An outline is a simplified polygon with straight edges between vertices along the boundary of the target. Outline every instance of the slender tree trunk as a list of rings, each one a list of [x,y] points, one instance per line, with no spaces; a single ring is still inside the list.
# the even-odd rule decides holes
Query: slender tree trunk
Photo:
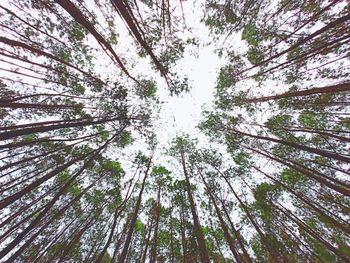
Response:
[[[170,252],[171,263],[174,263],[174,237],[173,224],[173,220],[172,215],[173,207],[171,207],[170,222],[170,232],[171,236],[170,242],[170,246],[171,254]]]
[[[318,207],[319,205],[314,202],[313,202],[291,188],[285,184],[275,179],[267,174],[256,167],[254,166],[255,169],[266,176],[267,177],[283,187],[298,198],[298,199],[302,200],[305,204],[311,208],[322,217],[331,224],[332,224],[339,229],[350,235],[350,227],[347,223],[347,222],[342,219],[338,217],[342,222],[340,222],[331,217],[327,214],[320,208]],[[331,210],[326,212],[331,213]]]
[[[114,117],[116,118],[106,119],[102,119],[94,121],[88,120],[76,122],[71,122],[46,126],[32,127],[8,131],[0,133],[0,140],[5,140],[25,135],[36,133],[42,133],[55,130],[66,128],[82,127],[105,123],[118,120],[122,120],[125,118]]]
[[[236,249],[235,242],[231,235],[230,234],[227,226],[220,212],[220,210],[216,203],[215,199],[211,191],[202,174],[198,169],[198,172],[200,175],[204,184],[209,197],[213,204],[220,223],[222,229],[224,233],[224,236],[229,247],[235,259],[238,263],[243,262],[244,262],[239,254]],[[248,258],[247,261],[248,262],[252,262]]]
[[[32,191],[46,181],[55,176],[77,162],[82,160],[88,155],[84,155],[70,161],[50,172],[44,176],[28,185],[19,191],[15,193],[10,196],[6,197],[0,201],[0,209],[4,209],[5,208],[9,205],[13,203],[25,195]]]
[[[140,251],[140,255],[137,261],[137,263],[140,263],[145,262],[148,248],[149,243],[152,230],[152,226],[154,218],[155,217],[151,216],[149,217],[148,218],[148,222],[146,226],[146,228],[143,235],[143,239]]]
[[[308,96],[316,94],[325,94],[329,93],[334,94],[340,92],[350,91],[350,82],[346,82],[346,83],[337,84],[329,86],[321,87],[317,87],[305,90],[297,91],[292,91],[270,96],[251,98],[244,100],[245,103],[251,103],[262,102],[272,100],[276,100],[284,98],[297,97]]]
[[[116,262],[117,255],[120,247],[124,238],[127,233],[128,228],[130,223],[130,217],[128,217],[126,223],[125,221],[124,227],[121,234],[116,243],[112,258],[111,262]]]
[[[68,254],[69,256],[69,253],[79,241],[84,233],[85,232],[91,227],[94,222],[95,217],[92,217],[83,227],[83,228],[79,230],[77,234],[72,234],[73,237],[65,247],[58,261],[58,263],[60,263],[64,261],[67,257]]]
[[[96,261],[97,262],[99,263],[102,262],[104,256],[112,240],[117,223],[117,220],[123,211],[123,210],[128,199],[127,196],[124,201],[116,208],[114,212],[113,221],[107,241],[100,254]]]
[[[231,219],[226,207],[223,201],[221,200],[220,200],[223,209],[227,219],[228,220],[231,227],[241,247],[245,258],[244,258],[246,262],[252,262],[252,260],[250,256],[245,247],[244,242],[244,241],[241,235],[234,225],[234,224]]]
[[[301,39],[294,44],[280,52],[260,62],[255,64],[254,66],[244,70],[239,74],[241,74],[256,67],[264,65],[268,63],[274,59],[280,57],[285,54],[302,45],[307,43],[309,41],[327,31],[336,27],[337,26],[342,24],[346,22],[350,19],[350,15],[348,14],[341,17],[340,17],[329,23],[320,29]]]
[[[99,44],[104,46],[106,49],[110,51],[113,56],[113,57],[117,62],[119,66],[126,75],[137,83],[139,83],[134,77],[130,75],[130,74],[119,57],[114,50],[108,41],[103,38],[96,30],[94,26],[85,18],[83,13],[71,2],[68,0],[55,0],[56,4],[57,3],[69,13],[74,19],[76,21],[89,31],[94,37],[98,42]]]
[[[323,238],[306,224],[301,220],[294,215],[280,204],[278,206],[274,204],[271,203],[273,207],[277,208],[280,211],[291,220],[295,223],[302,229],[306,232],[311,236],[323,244],[327,249],[331,251],[336,255],[340,257],[344,262],[348,262],[350,259],[350,257],[349,257],[342,252],[336,248]]]
[[[225,175],[220,172],[216,167],[213,167],[222,177],[226,182],[229,187],[245,213],[254,227],[260,237],[261,241],[263,245],[268,251],[272,262],[275,263],[280,263],[279,256],[273,249],[270,245],[270,243],[268,239],[265,234],[264,234],[255,220],[251,214],[248,208],[241,199],[233,188],[230,182]]]
[[[37,27],[31,24],[24,19],[20,18],[22,17],[17,16],[15,12],[13,12],[7,8],[1,5],[0,4],[0,8],[4,10],[9,13],[12,17],[14,17],[26,25],[34,29],[34,31],[37,31],[47,36],[64,45],[67,43],[65,43],[59,39],[51,35],[50,35],[46,32],[40,28]]]
[[[64,185],[54,197],[27,227],[20,233],[0,252],[0,259],[6,256],[12,249],[16,247],[21,240],[37,225],[53,206],[57,201],[63,193],[68,186],[83,172],[88,164],[92,161],[92,157],[88,162],[86,162],[78,172],[67,181]],[[9,258],[9,262],[13,261],[27,249],[32,242],[47,226],[51,222],[58,216],[71,206],[66,205],[60,212],[45,224],[33,235]],[[76,198],[72,200],[78,200]],[[79,199],[81,196],[79,194]]]
[[[233,132],[249,137],[257,139],[262,140],[273,142],[292,147],[293,148],[312,153],[328,158],[337,160],[342,161],[348,163],[350,163],[350,158],[342,155],[331,152],[327,152],[319,149],[303,145],[288,141],[258,135],[254,135],[240,131],[235,129],[225,128],[227,130]]]
[[[158,188],[157,199],[157,203],[155,209],[156,217],[155,224],[154,237],[153,235],[151,254],[150,263],[155,263],[157,258],[157,244],[158,232],[160,216],[161,208],[160,196],[161,192],[161,185],[159,185]]]
[[[349,35],[345,35],[340,37],[339,38],[326,43],[319,47],[314,48],[303,53],[286,61],[271,67],[258,73],[252,75],[244,78],[245,79],[253,78],[254,77],[261,76],[264,74],[269,73],[271,74],[277,71],[277,70],[281,70],[299,62],[301,62],[305,61],[310,58],[314,57],[319,54],[320,54],[325,50],[329,51],[330,50],[334,49],[348,43],[350,37]]]
[[[187,257],[187,243],[185,229],[185,221],[184,210],[184,206],[183,199],[181,199],[181,209],[179,210],[180,214],[180,223],[181,239],[183,254],[183,263],[187,263],[188,262]]]
[[[135,207],[130,224],[129,230],[127,236],[122,252],[119,259],[119,262],[124,263],[126,260],[132,236],[134,231],[135,225],[138,215],[139,210],[141,203],[143,191],[145,186],[146,180],[148,176],[149,170],[151,166],[152,157],[150,157],[149,160],[143,181],[141,187],[137,201]]]
[[[90,74],[82,70],[78,67],[71,64],[51,54],[41,50],[33,47],[21,42],[4,37],[0,37],[0,42],[10,46],[13,47],[20,47],[27,50],[31,51],[32,53],[52,59],[60,63],[68,66],[91,78],[95,80],[99,83],[103,83],[104,85],[104,82],[98,78],[93,76]]]
[[[184,152],[182,147],[180,151],[181,162],[186,183],[185,185],[189,200],[190,204],[191,212],[193,217],[194,223],[195,233],[199,248],[200,256],[202,262],[205,263],[209,263],[210,261],[208,252],[206,246],[200,223],[199,217],[198,217],[195,205],[195,202],[192,193],[191,186],[185,163],[185,157]]]
[[[46,247],[46,248],[41,250],[39,255],[37,255],[33,256],[30,260],[30,262],[40,262],[41,259],[47,252],[60,238],[69,228],[74,223],[79,219],[76,217],[66,224],[65,228],[56,235],[55,234],[54,238],[49,241],[47,246]],[[78,228],[81,226],[79,223]],[[87,206],[85,206],[85,208],[86,210]]]
[[[259,154],[264,156],[272,160],[285,165],[290,168],[312,179],[313,179],[318,182],[322,185],[325,185],[331,189],[346,196],[350,196],[350,187],[345,184],[340,182],[335,181],[335,184],[329,181],[331,178],[320,176],[321,174],[313,170],[310,170],[307,168],[290,160],[287,160],[280,157],[275,157],[265,153],[249,147],[245,146],[243,147]]]
[[[59,188],[59,186],[52,188],[31,202],[21,207],[15,212],[10,215],[0,223],[0,229],[1,229],[8,224],[15,222],[15,220],[19,215],[23,216],[28,209],[34,207],[34,204],[35,205],[41,201],[46,197],[51,194]],[[15,229],[24,222],[28,221],[28,219],[32,217],[38,213],[43,209],[44,209],[45,205],[37,209],[36,210],[20,220],[10,227],[6,232],[2,232],[1,236],[0,237],[0,243],[2,242],[5,237]]]
[[[38,145],[42,143],[49,142],[70,142],[80,140],[82,140],[78,142],[73,144],[69,144],[69,148],[71,145],[75,145],[81,143],[89,141],[92,138],[97,137],[97,136],[102,133],[96,133],[92,134],[80,137],[76,137],[67,139],[56,139],[53,137],[48,137],[40,138],[29,141],[22,141],[10,143],[2,145],[0,145],[0,149],[6,149],[4,148],[14,149],[19,147],[28,146],[33,144]]]
[[[163,77],[165,77],[167,82],[168,82],[167,78],[167,74],[162,65],[156,57],[153,52],[151,48],[146,42],[141,35],[136,22],[133,18],[133,16],[131,10],[132,9],[128,9],[128,5],[126,1],[120,0],[111,0],[112,3],[116,8],[121,16],[124,20],[128,26],[130,30],[136,39],[145,50],[151,58],[152,60]]]
[[[50,110],[69,109],[74,109],[77,107],[73,105],[64,105],[46,104],[42,104],[28,103],[12,102],[8,102],[0,101],[0,108],[22,109],[46,109]],[[95,108],[90,108],[93,109]]]
[[[28,226],[11,241],[0,253],[0,259],[6,256],[12,249],[16,247],[21,240],[35,227],[59,199],[64,192],[70,185],[79,175],[83,173],[87,166],[92,162],[94,157],[108,145],[115,137],[114,135],[104,144],[99,148],[88,154],[93,154],[76,173],[64,184],[56,195],[49,202],[45,207]],[[39,180],[39,183],[35,182],[13,195],[5,199],[4,203],[1,204],[6,206],[10,203],[13,202],[13,198],[17,196],[23,196],[26,192],[30,191],[43,182],[58,173],[53,174],[50,173]],[[31,242],[46,228],[45,224],[41,229],[32,236],[14,253],[13,253],[9,259],[10,262],[14,260],[26,249],[27,249]],[[72,160],[70,165],[66,166],[68,167],[76,162],[77,159],[81,160],[89,155],[87,154],[79,158]],[[63,211],[69,207],[65,206],[63,210]],[[82,195],[78,195],[79,199]],[[54,216],[51,221],[55,219]],[[72,200],[78,200],[76,198]],[[55,215],[59,216],[60,214]],[[42,179],[45,178],[45,180]]]

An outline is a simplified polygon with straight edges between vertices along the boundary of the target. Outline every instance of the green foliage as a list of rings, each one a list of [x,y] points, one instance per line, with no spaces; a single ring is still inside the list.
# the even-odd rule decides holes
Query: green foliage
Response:
[[[173,96],[177,96],[184,92],[188,92],[190,89],[190,87],[188,83],[188,77],[184,76],[186,77],[181,78],[174,73],[172,75],[173,81],[171,82],[170,91],[170,95]]]
[[[73,87],[73,94],[80,95],[84,95],[86,89],[85,88],[81,83],[77,82],[73,84],[76,84]]]
[[[308,127],[322,128],[324,127],[324,123],[321,115],[314,112],[313,111],[305,110],[299,115],[298,120],[303,126]]]
[[[76,41],[79,42],[83,40],[86,36],[86,32],[81,26],[76,23],[73,23],[72,28],[70,34],[71,39],[72,37],[72,41]]]
[[[266,252],[260,241],[258,237],[254,237],[254,240],[253,238],[251,246],[258,261],[259,262],[264,262],[266,259]]]
[[[135,223],[135,231],[138,232],[143,233],[145,230],[145,226],[141,220],[139,219],[137,219]]]
[[[1,200],[2,221],[0,261],[17,262],[43,261],[94,262],[102,255],[102,262],[132,262],[147,261],[156,245],[156,262],[201,262],[201,252],[207,251],[212,262],[235,262],[229,256],[230,248],[212,201],[216,201],[238,253],[243,255],[242,241],[253,262],[349,262],[349,240],[341,224],[348,218],[349,202],[346,191],[349,119],[348,91],[337,92],[332,86],[340,84],[348,88],[349,68],[348,14],[350,5],[340,1],[297,1],[205,0],[201,6],[195,1],[34,1],[6,0],[1,7],[0,23],[7,33],[0,37],[3,68],[0,82]],[[201,56],[207,51],[217,55],[220,59],[212,101],[205,106],[199,128],[198,140],[179,132],[166,150],[157,138],[168,96],[177,96],[190,90],[189,82],[196,84],[194,72],[182,72],[188,67],[183,67],[190,55]],[[203,14],[203,22],[211,32],[210,36],[186,16],[193,11]],[[164,127],[168,132],[178,131],[178,127]],[[203,243],[197,231],[199,227],[205,238]],[[325,245],[325,241],[333,246],[333,251]],[[101,254],[106,244],[108,253]],[[316,94],[305,95],[307,89]]]
[[[120,133],[120,136],[115,140],[118,146],[123,148],[127,146],[132,144],[134,140],[130,131],[124,130]]]
[[[314,239],[310,238],[309,240],[310,244],[312,247],[313,251],[325,262],[337,262],[336,260],[336,256],[331,252],[320,242]]]
[[[70,194],[71,194],[75,197],[79,195],[79,193],[80,195],[82,191],[81,187],[76,184],[72,184],[69,188],[69,190],[68,190]]]
[[[201,232],[202,232],[204,236],[208,235],[210,231],[210,228],[207,226],[202,226],[201,228]]]
[[[326,105],[331,102],[331,101],[334,96],[333,94],[329,93],[325,94],[322,94],[318,95],[314,101],[315,104]]]
[[[154,166],[152,169],[152,174],[159,175],[168,175],[172,173],[163,166]]]
[[[102,167],[103,171],[107,171],[111,172],[113,176],[118,177],[120,177],[124,175],[125,173],[121,165],[118,161],[108,160],[104,160],[101,165],[101,169]]]
[[[23,140],[30,142],[36,139],[37,137],[37,135],[35,134],[30,134],[23,136]]]
[[[173,40],[172,45],[172,46],[167,48],[164,52],[160,54],[159,59],[163,66],[166,72],[169,72],[171,66],[177,61],[184,56],[183,55],[185,49],[184,42],[177,38]]]
[[[107,252],[105,252],[100,262],[103,263],[110,263],[111,261],[111,257],[109,253]],[[98,260],[99,254],[98,254],[93,258],[88,260],[87,262],[90,263],[96,262]]]
[[[225,21],[214,17],[207,17],[204,21],[206,26],[208,26],[212,31],[213,32],[217,32],[217,33],[223,30],[225,26]]]
[[[273,198],[274,194],[278,193],[281,187],[280,186],[275,184],[271,184],[263,182],[256,186],[254,196],[256,201],[255,201],[254,205],[256,209],[258,209],[261,214],[262,218],[268,222],[272,219],[271,206],[269,203]]]
[[[49,248],[48,253],[48,257],[54,256],[55,254],[57,255],[56,258],[59,258],[61,255],[65,246],[65,244],[63,243],[56,243],[54,244]]]
[[[105,128],[105,127],[100,125],[96,127],[98,132],[100,133],[99,135],[102,141],[106,141],[109,137],[109,133]]]
[[[287,168],[283,170],[281,174],[281,181],[285,182],[287,185],[292,186],[296,186],[294,185],[300,182],[302,183],[306,181],[308,179],[302,174],[292,169]]]
[[[56,177],[59,184],[62,184],[66,182],[70,179],[71,175],[69,172],[70,171],[66,171],[62,172]]]
[[[71,60],[69,51],[62,49],[60,49],[59,51],[58,49],[57,56],[58,57],[62,60],[68,63],[71,61],[69,60]]]
[[[284,128],[290,126],[290,125],[292,122],[293,117],[291,115],[287,114],[279,114],[273,116],[266,121],[265,124],[268,128],[272,130]]]
[[[244,152],[240,152],[233,157],[234,162],[238,165],[240,175],[241,174],[247,172],[249,169],[249,159],[250,157],[248,153]]]
[[[260,39],[259,41],[259,36],[258,31],[255,25],[253,24],[247,24],[244,28],[242,32],[242,39],[247,41],[249,45],[256,46],[258,46]]]
[[[96,206],[100,206],[102,202],[105,198],[105,194],[102,190],[96,189],[92,191],[92,193],[87,196],[88,201],[93,205]]]
[[[197,140],[195,139],[191,139],[187,134],[185,135],[177,136],[172,140],[171,145],[172,146],[169,150],[169,153],[173,155],[174,156],[180,156],[180,151],[187,152],[189,152],[194,149],[195,145],[197,144]]]
[[[252,46],[254,47],[250,47],[247,52],[247,58],[251,64],[252,62],[253,66],[255,64],[257,64],[263,61],[264,57],[264,56],[260,49],[256,47]]]
[[[157,91],[157,87],[155,82],[151,80],[144,80],[143,82],[142,80],[142,85],[139,85],[136,91],[137,95],[141,96],[139,97],[142,98],[151,98],[155,97]]]
[[[227,88],[229,88],[235,84],[235,80],[233,77],[233,66],[229,65],[223,66],[225,67],[220,68],[220,70],[217,81],[217,86],[215,87],[219,90],[223,90]]]

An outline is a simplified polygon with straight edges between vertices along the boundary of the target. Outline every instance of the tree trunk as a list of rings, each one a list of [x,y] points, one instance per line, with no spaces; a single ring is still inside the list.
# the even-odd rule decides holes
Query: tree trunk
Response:
[[[202,174],[198,169],[198,172],[200,175],[204,184],[209,197],[213,204],[220,223],[222,229],[224,233],[224,236],[229,247],[235,259],[238,263],[243,262],[244,262],[241,258],[236,249],[235,242],[231,235],[230,234],[227,226],[220,212],[220,210],[211,191]],[[248,258],[247,261],[248,262],[252,262]]]
[[[226,182],[237,200],[247,216],[252,224],[259,235],[262,243],[264,247],[268,250],[270,257],[271,261],[274,263],[280,263],[279,256],[271,247],[268,239],[265,234],[264,234],[255,220],[251,214],[247,207],[241,199],[233,188],[230,182],[225,175],[220,172],[215,166],[214,168],[222,177]]]
[[[35,133],[41,133],[56,130],[65,128],[82,127],[94,125],[98,124],[102,124],[108,122],[119,120],[123,120],[126,118],[115,117],[114,118],[108,119],[102,119],[94,121],[88,120],[81,121],[75,122],[71,122],[46,126],[32,127],[14,130],[0,133],[0,140],[5,140],[20,136],[27,135]]]
[[[130,224],[129,230],[127,236],[122,252],[119,259],[119,262],[124,263],[126,260],[131,240],[134,231],[135,225],[138,215],[139,209],[141,204],[142,196],[149,170],[151,166],[152,157],[150,157],[147,166],[141,188],[138,197],[135,207]]]
[[[156,217],[154,234],[152,242],[152,246],[151,253],[150,263],[155,263],[157,258],[157,244],[158,232],[160,216],[161,208],[160,195],[161,191],[161,187],[159,184],[158,188],[157,199],[157,203],[155,209]]]
[[[342,155],[337,154],[332,152],[328,152],[315,148],[299,144],[296,143],[283,140],[258,135],[254,135],[240,131],[235,129],[225,128],[227,130],[233,132],[249,137],[261,140],[269,141],[273,142],[292,147],[296,149],[297,149],[311,153],[313,153],[324,157],[341,161],[348,163],[350,163],[350,158]]]
[[[68,0],[55,0],[56,4],[57,3],[69,13],[74,19],[76,21],[89,31],[94,37],[100,45],[103,45],[106,49],[110,51],[119,66],[126,75],[133,80],[138,84],[140,83],[128,72],[128,71],[121,60],[112,47],[109,42],[102,37],[96,30],[94,26],[85,18],[83,13],[71,2]]]
[[[185,186],[188,196],[190,204],[191,212],[193,217],[194,223],[195,233],[198,244],[200,255],[201,261],[204,263],[209,263],[210,261],[208,252],[206,246],[200,223],[199,217],[198,217],[193,196],[192,195],[191,185],[190,182],[186,167],[185,161],[185,157],[184,152],[182,147],[180,150],[181,162],[186,182]]]
[[[272,160],[285,165],[290,168],[303,174],[312,179],[313,179],[318,182],[322,185],[325,185],[331,189],[346,196],[350,196],[350,192],[349,187],[344,184],[345,183],[341,184],[340,182],[334,182],[337,184],[334,184],[329,181],[331,178],[317,176],[322,174],[320,174],[316,172],[305,167],[290,160],[283,159],[280,157],[275,157],[265,153],[246,146],[243,147],[259,154],[264,156]]]
[[[307,205],[310,207],[327,221],[331,224],[332,224],[339,229],[350,235],[350,227],[347,223],[347,222],[342,219],[338,217],[339,219],[343,221],[344,222],[339,222],[327,214],[318,207],[319,205],[314,202],[313,202],[291,188],[285,184],[275,179],[267,174],[256,167],[252,167],[254,168],[261,173],[278,184],[279,184],[294,195],[301,200]],[[330,211],[326,211],[330,213],[332,212]]]
[[[350,91],[350,83],[346,81],[346,83],[337,84],[329,86],[321,87],[315,87],[310,89],[298,91],[291,91],[280,94],[269,96],[252,98],[244,100],[245,103],[250,103],[263,102],[271,100],[277,100],[279,99],[292,97],[309,96],[315,94],[322,94],[329,93],[334,94],[338,92]]]
[[[51,54],[33,47],[21,42],[4,37],[0,37],[0,42],[8,45],[12,47],[20,47],[22,48],[30,51],[41,56],[44,56],[51,59],[75,69],[76,70],[89,77],[95,80],[99,83],[104,83],[103,81],[96,77],[95,77],[88,73],[82,70],[78,67],[71,64]]]

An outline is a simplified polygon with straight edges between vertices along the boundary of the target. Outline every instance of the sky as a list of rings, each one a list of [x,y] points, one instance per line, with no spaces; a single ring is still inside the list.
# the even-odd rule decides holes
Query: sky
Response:
[[[157,119],[154,123],[155,131],[159,144],[159,149],[167,148],[171,140],[178,134],[185,133],[189,134],[194,138],[198,138],[201,143],[205,144],[207,140],[204,135],[198,132],[195,128],[201,119],[202,106],[209,107],[213,99],[213,94],[218,70],[223,62],[214,51],[215,47],[212,45],[207,45],[209,38],[209,32],[205,25],[199,21],[203,15],[201,6],[204,0],[197,0],[195,1],[182,1],[185,20],[184,23],[191,30],[192,34],[185,32],[185,37],[195,36],[198,40],[199,46],[186,46],[183,58],[176,63],[176,68],[181,70],[189,79],[190,92],[182,92],[179,96],[170,96],[170,93],[164,81],[157,72],[158,86],[158,90],[157,95],[163,103]],[[132,61],[135,56],[135,45],[132,44],[133,39],[126,28],[124,22],[117,18],[116,29],[119,36],[119,44],[116,49],[125,61]],[[115,74],[116,66],[112,60],[106,59],[105,53],[103,56],[97,56],[94,62],[94,71],[104,76],[112,79],[117,79]],[[135,61],[135,65],[128,64],[127,69],[135,76],[139,71],[143,74],[154,76],[154,72],[151,68],[150,59],[147,57],[145,61]],[[93,37],[89,34],[86,39],[88,44],[101,52],[101,48]],[[141,142],[137,142],[130,150],[134,152],[145,148]],[[97,8],[96,13],[102,26],[99,30],[103,31],[104,18]],[[86,0],[86,6],[94,6],[93,0]],[[4,5],[12,8],[9,1],[5,1]],[[177,4],[173,5],[178,7],[177,12],[181,12]],[[29,77],[26,81],[31,82],[32,81]],[[162,149],[158,155],[163,155]]]
[[[182,1],[183,7],[185,22],[181,21],[182,25],[186,24],[187,29],[192,33],[184,32],[184,39],[196,36],[199,46],[190,45],[186,45],[183,58],[176,62],[174,71],[179,72],[188,77],[190,90],[177,96],[170,96],[169,89],[164,79],[160,76],[159,72],[155,72],[152,68],[152,63],[148,55],[144,60],[134,55],[137,51],[133,40],[125,26],[124,22],[117,17],[115,22],[119,43],[116,49],[123,59],[127,62],[126,67],[133,76],[141,75],[153,78],[157,81],[157,95],[162,103],[160,110],[153,123],[153,130],[157,136],[158,143],[156,151],[154,155],[154,164],[161,164],[166,165],[170,169],[177,169],[178,166],[173,158],[166,156],[165,152],[169,147],[171,142],[177,135],[184,134],[189,134],[191,138],[198,139],[199,146],[204,146],[208,144],[208,139],[204,134],[199,132],[196,128],[202,118],[201,117],[202,107],[209,108],[213,100],[213,93],[219,68],[223,65],[223,60],[219,58],[215,51],[215,45],[208,45],[209,38],[209,30],[200,20],[203,15],[201,6],[205,0],[198,0],[194,1]],[[133,156],[136,152],[141,151],[147,154],[148,148],[143,139],[137,140],[131,145],[124,150],[108,149],[107,156],[116,156],[127,171]],[[105,56],[97,56],[94,62],[96,71],[111,79],[116,79],[115,69],[119,71],[113,61],[105,59]],[[89,45],[95,45],[96,41],[92,36],[88,36]],[[105,19],[97,10],[95,10],[102,24]],[[173,6],[177,6],[176,12],[181,12],[177,3],[173,3]],[[182,18],[182,13],[178,13],[177,16]],[[97,44],[96,49],[101,49]],[[174,171],[179,175],[179,171]]]
[[[209,140],[195,128],[201,120],[202,107],[209,108],[213,100],[213,96],[217,75],[223,61],[215,52],[215,45],[208,45],[208,41],[210,40],[208,28],[200,21],[203,15],[202,10],[203,0],[198,0],[194,1],[182,1],[185,20],[180,22],[186,25],[191,33],[185,32],[184,38],[196,37],[199,44],[198,46],[190,45],[186,46],[183,58],[176,62],[175,71],[179,72],[188,77],[190,90],[177,96],[171,96],[168,88],[164,79],[160,77],[157,71],[155,76],[152,70],[149,57],[144,60],[135,61],[135,67],[132,68],[133,72],[139,72],[144,75],[149,75],[153,77],[157,80],[157,95],[162,103],[160,111],[154,123],[154,131],[157,135],[158,145],[155,155],[155,159],[158,163],[165,159],[164,153],[165,149],[169,148],[170,143],[178,134],[189,134],[191,138],[198,139],[200,147],[206,145]],[[124,43],[131,39],[129,33],[123,26],[119,28],[120,39],[123,39]],[[120,48],[126,48],[122,55],[134,54],[133,45],[125,44]],[[141,141],[130,147],[130,151],[141,150],[147,148]],[[179,18],[183,14],[178,14]],[[177,12],[182,12],[178,9]]]
[[[178,96],[170,97],[167,91],[160,91],[160,98],[164,103],[161,110],[159,124],[156,124],[158,137],[160,144],[164,144],[177,133],[187,133],[197,137],[201,137],[196,130],[196,126],[199,122],[201,118],[202,106],[209,107],[213,99],[213,95],[218,69],[221,61],[215,53],[212,46],[200,47],[197,58],[186,53],[184,57],[178,65],[188,74],[191,90]]]
[[[201,115],[203,107],[207,108],[211,106],[213,99],[214,89],[219,69],[224,62],[215,52],[215,45],[208,45],[208,41],[210,40],[208,28],[200,20],[203,15],[203,0],[195,1],[182,1],[186,26],[190,27],[191,34],[197,38],[199,46],[187,46],[184,53],[184,57],[177,62],[176,69],[180,69],[189,79],[190,92],[182,92],[179,96],[170,96],[168,91],[164,84],[159,87],[158,95],[163,103],[159,116],[159,120],[155,122],[155,131],[158,137],[160,148],[166,147],[173,138],[178,134],[188,134],[195,139],[199,139],[199,145],[206,145],[209,139],[199,132],[196,128],[202,118]]]

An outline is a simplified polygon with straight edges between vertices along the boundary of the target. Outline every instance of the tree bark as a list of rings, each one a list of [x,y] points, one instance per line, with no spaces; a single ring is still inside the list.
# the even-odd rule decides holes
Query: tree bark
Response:
[[[322,87],[316,87],[305,90],[297,91],[291,91],[280,94],[270,96],[251,98],[244,100],[245,103],[250,103],[263,102],[271,100],[278,100],[278,99],[294,97],[308,96],[316,94],[325,94],[330,93],[332,94],[340,92],[350,91],[350,82],[345,82],[347,83],[336,84],[328,86]]]
[[[147,165],[144,178],[141,187],[132,217],[130,224],[129,230],[127,236],[122,252],[119,259],[119,262],[124,263],[126,260],[131,240],[134,231],[135,225],[138,215],[139,210],[141,203],[143,192],[145,186],[146,180],[148,176],[149,170],[151,166],[152,156],[151,156]]]
[[[198,244],[200,255],[201,261],[204,263],[209,263],[210,261],[208,252],[206,246],[203,233],[202,232],[200,221],[196,211],[195,202],[192,193],[191,186],[185,163],[185,154],[183,149],[181,145],[180,153],[181,161],[181,162],[186,183],[185,186],[188,196],[190,204],[191,212],[193,217],[195,232],[196,237]]]

